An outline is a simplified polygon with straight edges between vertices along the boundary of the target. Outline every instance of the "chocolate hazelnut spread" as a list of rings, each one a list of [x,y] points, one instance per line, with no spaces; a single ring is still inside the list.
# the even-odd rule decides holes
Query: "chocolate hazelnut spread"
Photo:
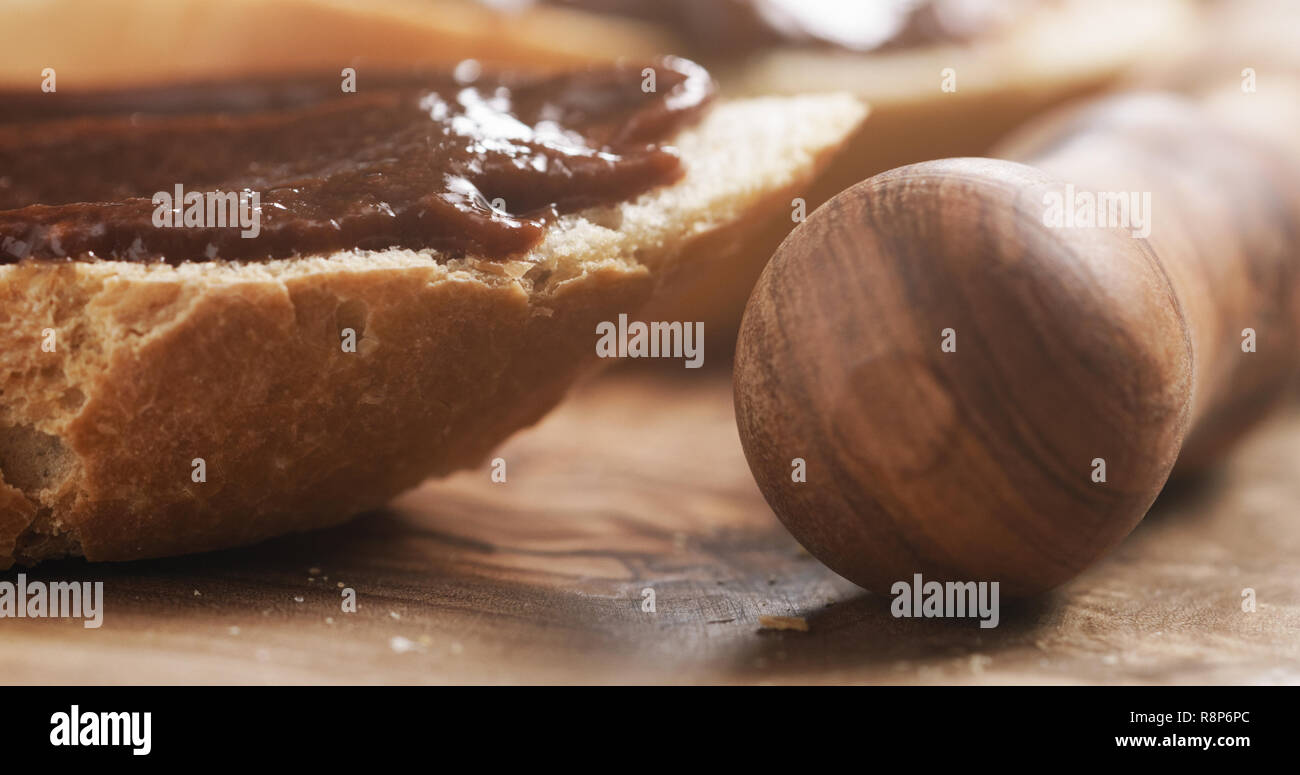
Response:
[[[484,77],[466,67],[450,73],[360,78],[355,94],[342,91],[339,80],[288,80],[141,90],[103,95],[0,95],[0,264],[27,259],[105,259],[135,261],[263,260],[357,248],[426,248],[498,259],[518,255],[537,245],[554,215],[626,200],[679,179],[683,172],[679,157],[661,142],[700,114],[714,92],[706,71],[685,59],[667,58],[654,64],[655,89],[648,92],[642,66],[613,66],[547,77]],[[217,193],[251,195],[260,224],[253,230],[201,221],[190,226],[188,199]]]
[[[626,16],[665,25],[678,31],[685,39],[711,53],[740,54],[776,45],[818,45],[862,52],[903,48],[935,43],[966,42],[1000,27],[1023,0],[818,0],[540,0],[546,4],[572,7],[599,13]],[[521,0],[482,0],[489,3],[513,8]]]

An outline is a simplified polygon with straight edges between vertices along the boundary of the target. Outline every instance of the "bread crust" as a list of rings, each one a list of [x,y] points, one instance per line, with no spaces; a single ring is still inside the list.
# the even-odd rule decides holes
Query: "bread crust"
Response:
[[[865,54],[781,46],[730,65],[708,62],[726,93],[736,96],[846,91],[857,95],[872,107],[872,122],[850,140],[839,160],[808,194],[815,206],[860,181],[896,166],[939,158],[985,154],[997,140],[1030,117],[1054,105],[1098,90],[1113,82],[1137,62],[1161,62],[1175,57],[1181,40],[1198,29],[1198,17],[1183,0],[1149,0],[1140,4],[1121,0],[1072,0],[1046,4],[1023,15],[1018,22],[973,45],[940,44]],[[950,73],[952,90],[943,89]]]
[[[43,66],[57,70],[59,90],[86,90],[283,73],[339,73],[342,67],[354,67],[362,85],[369,73],[390,69],[452,64],[471,57],[498,68],[561,69],[622,58],[644,60],[683,48],[672,36],[654,26],[553,7],[532,8],[505,16],[478,0],[230,0],[218,3],[196,0],[40,0],[9,14],[0,28],[0,87],[34,89]]]
[[[356,252],[248,265],[221,262],[149,266],[116,262],[28,263],[0,266],[0,568],[74,554],[93,560],[124,560],[216,549],[339,522],[382,503],[425,478],[477,465],[508,435],[541,419],[581,374],[595,366],[595,324],[637,310],[653,296],[688,292],[694,276],[711,267],[755,260],[735,253],[774,218],[788,218],[788,193],[806,185],[863,118],[864,108],[849,96],[826,96],[724,103],[677,139],[688,173],[682,182],[619,205],[564,218],[526,260],[503,262],[441,256],[431,251]],[[342,347],[345,328],[356,331],[355,353]],[[199,458],[207,481],[194,481]],[[41,349],[53,331],[54,352]]]

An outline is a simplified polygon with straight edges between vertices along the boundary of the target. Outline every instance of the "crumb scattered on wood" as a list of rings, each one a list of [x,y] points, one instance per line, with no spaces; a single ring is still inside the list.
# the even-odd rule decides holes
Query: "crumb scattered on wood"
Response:
[[[807,620],[803,617],[793,616],[786,616],[764,615],[759,617],[759,624],[761,629],[770,630],[774,630],[807,632],[809,628]]]

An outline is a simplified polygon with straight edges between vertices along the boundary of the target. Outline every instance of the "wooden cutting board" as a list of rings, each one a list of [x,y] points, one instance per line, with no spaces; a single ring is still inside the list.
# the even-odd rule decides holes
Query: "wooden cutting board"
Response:
[[[501,449],[507,482],[492,483],[490,466],[426,485],[379,512],[338,528],[202,556],[112,565],[63,562],[39,567],[28,578],[105,581],[105,624],[95,631],[68,620],[0,620],[0,683],[333,683],[626,682],[1107,683],[1300,682],[1300,405],[1286,408],[1234,455],[1214,478],[1165,494],[1137,532],[1098,567],[1046,597],[1003,610],[999,628],[981,631],[974,622],[891,618],[888,599],[865,593],[824,568],[788,537],[757,492],[741,453],[732,414],[729,372],[615,373],[582,386],[563,408]],[[802,617],[808,631],[763,629],[763,616]],[[357,612],[341,611],[341,585],[356,591]],[[1242,612],[1242,590],[1255,589],[1258,611]],[[647,589],[654,591],[654,612],[643,610]]]

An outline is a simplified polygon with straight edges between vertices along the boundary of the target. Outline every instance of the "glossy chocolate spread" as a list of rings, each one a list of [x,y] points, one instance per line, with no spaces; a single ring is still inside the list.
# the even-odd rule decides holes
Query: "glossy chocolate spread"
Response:
[[[447,253],[502,258],[519,255],[539,243],[553,215],[633,198],[684,174],[679,157],[661,142],[698,117],[714,92],[706,71],[685,60],[670,58],[654,63],[655,90],[646,92],[642,65],[606,67],[544,78],[483,76],[465,67],[446,73],[368,78],[360,72],[355,93],[342,91],[339,79],[213,84],[91,95],[0,94],[0,264],[29,259],[104,259],[138,261],[262,260],[356,248],[433,248]],[[201,219],[203,208],[186,207],[186,197],[218,193],[236,198],[259,214],[257,230]]]

